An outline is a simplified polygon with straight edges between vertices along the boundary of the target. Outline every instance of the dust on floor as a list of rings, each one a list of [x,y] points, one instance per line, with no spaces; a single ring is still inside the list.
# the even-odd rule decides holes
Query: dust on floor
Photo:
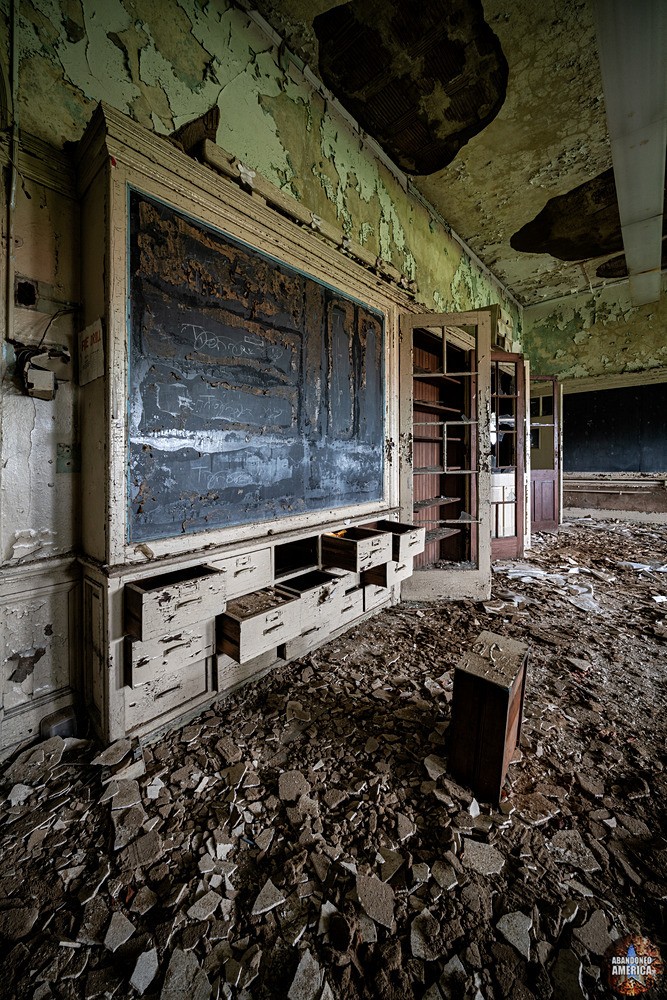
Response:
[[[101,754],[91,744],[55,738],[23,753],[6,770],[0,791],[2,995],[33,1000],[142,996],[173,1000],[215,997],[278,1000],[469,998],[477,1000],[610,997],[604,952],[630,932],[648,939],[666,958],[665,919],[667,880],[665,737],[667,730],[667,527],[578,522],[537,538],[522,564],[496,564],[492,601],[397,606],[220,703],[190,724],[147,746],[126,740]],[[477,800],[446,773],[453,668],[483,628],[530,643],[530,664],[521,743],[498,811]]]

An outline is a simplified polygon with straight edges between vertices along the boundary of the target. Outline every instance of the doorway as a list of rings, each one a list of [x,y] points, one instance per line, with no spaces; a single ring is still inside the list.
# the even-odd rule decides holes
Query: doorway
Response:
[[[531,466],[531,529],[535,531],[556,531],[560,518],[560,386],[555,378],[537,376],[530,379],[530,444]]]
[[[403,516],[426,529],[426,551],[415,559],[414,573],[402,586],[403,597],[424,600],[446,597],[486,597],[490,592],[490,565],[488,427],[490,407],[490,344],[491,316],[488,310],[459,314],[408,315],[401,318],[402,353],[401,412],[402,431],[411,443],[408,462],[404,460],[401,487]]]
[[[492,558],[518,558],[523,556],[524,547],[525,495],[524,481],[525,473],[525,393],[524,360],[521,355],[493,350],[491,357],[491,417],[490,432],[491,454],[491,514]]]

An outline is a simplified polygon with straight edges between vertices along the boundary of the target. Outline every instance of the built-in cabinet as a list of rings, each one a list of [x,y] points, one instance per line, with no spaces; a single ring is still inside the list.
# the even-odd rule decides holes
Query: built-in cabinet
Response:
[[[426,528],[399,517],[398,315],[409,304],[403,295],[314,236],[273,213],[250,193],[109,109],[99,109],[79,149],[79,180],[82,203],[84,326],[102,331],[82,386],[83,688],[93,728],[106,740],[155,732],[275,665],[297,657],[397,599],[424,547]],[[261,290],[254,302],[246,300],[252,280]]]

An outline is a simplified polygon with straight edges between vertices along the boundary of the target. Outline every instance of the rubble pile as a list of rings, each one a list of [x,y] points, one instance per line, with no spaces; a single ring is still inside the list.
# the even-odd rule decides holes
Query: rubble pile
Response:
[[[397,606],[226,699],[182,728],[145,745],[126,739],[101,752],[88,741],[54,738],[24,751],[5,768],[0,791],[0,939],[4,961],[0,996],[20,1000],[103,998],[331,1000],[336,998],[516,1000],[608,997],[602,955],[617,936],[640,930],[667,953],[664,937],[667,878],[665,741],[667,609],[667,527],[575,524],[552,536],[539,536],[523,563],[496,565],[492,601]],[[479,801],[447,773],[447,735],[455,664],[484,627],[530,643],[531,653],[522,736],[499,808]]]

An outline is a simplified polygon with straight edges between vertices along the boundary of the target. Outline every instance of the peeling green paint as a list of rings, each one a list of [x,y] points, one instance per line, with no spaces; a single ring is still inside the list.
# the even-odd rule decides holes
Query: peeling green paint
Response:
[[[622,288],[617,285],[594,294],[586,293],[524,309],[524,346],[534,374],[557,375],[564,379],[626,373],[667,367],[667,299],[663,293],[659,301],[639,307],[632,307],[627,284]]]
[[[429,310],[452,311],[479,308],[503,299],[497,286],[476,267],[429,208],[405,190],[394,175],[366,149],[359,135],[315,92],[292,62],[277,50],[253,20],[226,1],[180,0],[166,6],[151,0],[35,0],[21,7],[21,116],[23,128],[56,145],[79,138],[97,101],[102,99],[159,133],[168,133],[217,104],[221,113],[217,140],[221,147],[276,185],[294,195],[315,214],[342,230],[415,283],[417,299]],[[513,316],[518,337],[521,327],[520,310],[505,302]]]

